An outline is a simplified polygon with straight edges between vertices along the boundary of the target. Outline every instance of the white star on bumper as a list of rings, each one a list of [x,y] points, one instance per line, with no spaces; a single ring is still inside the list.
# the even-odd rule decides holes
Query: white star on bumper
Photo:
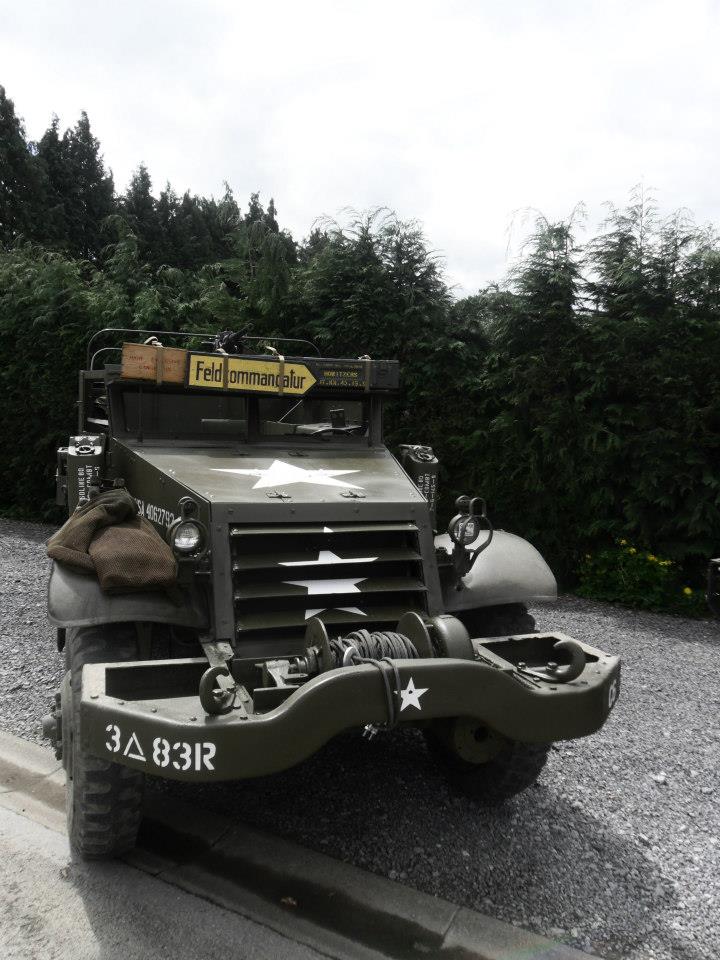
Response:
[[[322,468],[312,469],[305,469],[276,459],[269,468],[264,469],[212,468],[214,472],[224,472],[237,475],[254,477],[258,478],[257,482],[253,485],[253,489],[287,486],[291,484],[300,483],[348,488],[365,489],[358,485],[336,479],[339,476],[359,472],[359,470],[331,470]]]
[[[410,678],[407,687],[399,691],[402,701],[400,713],[410,705],[421,711],[420,697],[427,693],[429,688],[417,688],[415,687],[413,678]]]

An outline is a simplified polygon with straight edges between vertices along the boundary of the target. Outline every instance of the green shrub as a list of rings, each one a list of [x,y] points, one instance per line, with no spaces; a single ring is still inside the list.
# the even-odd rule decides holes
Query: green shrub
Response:
[[[135,239],[130,235],[115,246],[102,271],[91,264],[25,244],[0,253],[0,341],[4,346],[0,363],[0,394],[3,404],[0,422],[0,514],[50,521],[63,518],[54,503],[54,479],[57,447],[76,429],[78,372],[85,362],[85,349],[90,335],[104,327],[147,327],[159,329],[193,329],[237,325],[237,305],[212,276],[170,269],[153,270],[138,263]]]
[[[640,549],[621,539],[611,546],[592,554],[586,554],[580,564],[578,572],[579,582],[576,593],[590,599],[620,603],[634,607],[693,616],[708,616],[703,592],[688,585],[682,576],[680,568],[670,560]]]

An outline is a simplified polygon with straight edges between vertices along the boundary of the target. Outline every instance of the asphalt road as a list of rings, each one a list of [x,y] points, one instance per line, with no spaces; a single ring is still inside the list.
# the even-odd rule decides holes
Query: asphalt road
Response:
[[[264,926],[183,891],[120,862],[93,864],[78,863],[69,858],[67,838],[18,814],[0,807],[0,956],[5,960],[140,960],[196,960],[213,957],[240,960],[265,960],[282,957],[288,960],[316,960],[324,955],[283,937]]]
[[[183,797],[415,887],[601,955],[626,960],[717,960],[720,952],[720,629],[715,622],[699,622],[564,598],[555,607],[534,610],[539,627],[558,629],[623,656],[623,694],[604,731],[587,740],[557,745],[536,787],[499,809],[489,810],[451,793],[433,765],[420,738],[410,731],[379,734],[371,743],[353,735],[340,737],[308,762],[281,775],[242,783],[191,788],[152,782],[150,789],[180,791]],[[0,521],[0,646],[5,653],[0,670],[0,727],[38,740],[37,718],[43,713],[61,673],[61,658],[54,652],[54,637],[44,618],[46,563],[42,546],[50,528]]]

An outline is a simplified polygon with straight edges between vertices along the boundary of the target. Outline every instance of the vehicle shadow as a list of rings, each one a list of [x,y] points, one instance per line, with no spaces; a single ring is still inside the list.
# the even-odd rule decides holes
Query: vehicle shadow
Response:
[[[237,914],[200,897],[183,891],[121,861],[103,862],[84,862],[74,858],[61,872],[62,879],[72,885],[77,898],[66,942],[59,943],[48,957],[76,957],[91,960],[194,960],[215,957],[285,957],[301,960],[316,954],[298,947],[266,927],[250,923]],[[39,960],[40,956],[33,954],[33,960]]]
[[[371,742],[354,733],[338,737],[308,761],[284,773],[239,783],[190,785],[151,780],[150,791],[167,791],[185,801],[284,836],[303,845],[416,888],[607,957],[628,958],[650,944],[662,947],[656,955],[681,960],[704,960],[705,955],[671,923],[678,901],[674,884],[639,840],[587,813],[579,793],[574,797],[554,789],[551,768],[530,790],[494,809],[452,792],[431,759],[417,730],[401,730],[378,734]]]

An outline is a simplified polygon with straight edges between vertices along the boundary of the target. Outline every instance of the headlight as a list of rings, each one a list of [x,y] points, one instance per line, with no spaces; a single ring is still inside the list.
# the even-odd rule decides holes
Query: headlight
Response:
[[[199,525],[193,521],[183,521],[172,531],[171,538],[171,544],[173,549],[178,553],[187,555],[195,553],[201,548],[203,537],[202,531]]]
[[[471,517],[461,516],[456,519],[451,528],[450,533],[452,540],[457,543],[461,542],[465,545],[469,545],[476,540],[480,532],[480,520],[475,517]],[[464,535],[461,536],[464,523],[465,524]]]

